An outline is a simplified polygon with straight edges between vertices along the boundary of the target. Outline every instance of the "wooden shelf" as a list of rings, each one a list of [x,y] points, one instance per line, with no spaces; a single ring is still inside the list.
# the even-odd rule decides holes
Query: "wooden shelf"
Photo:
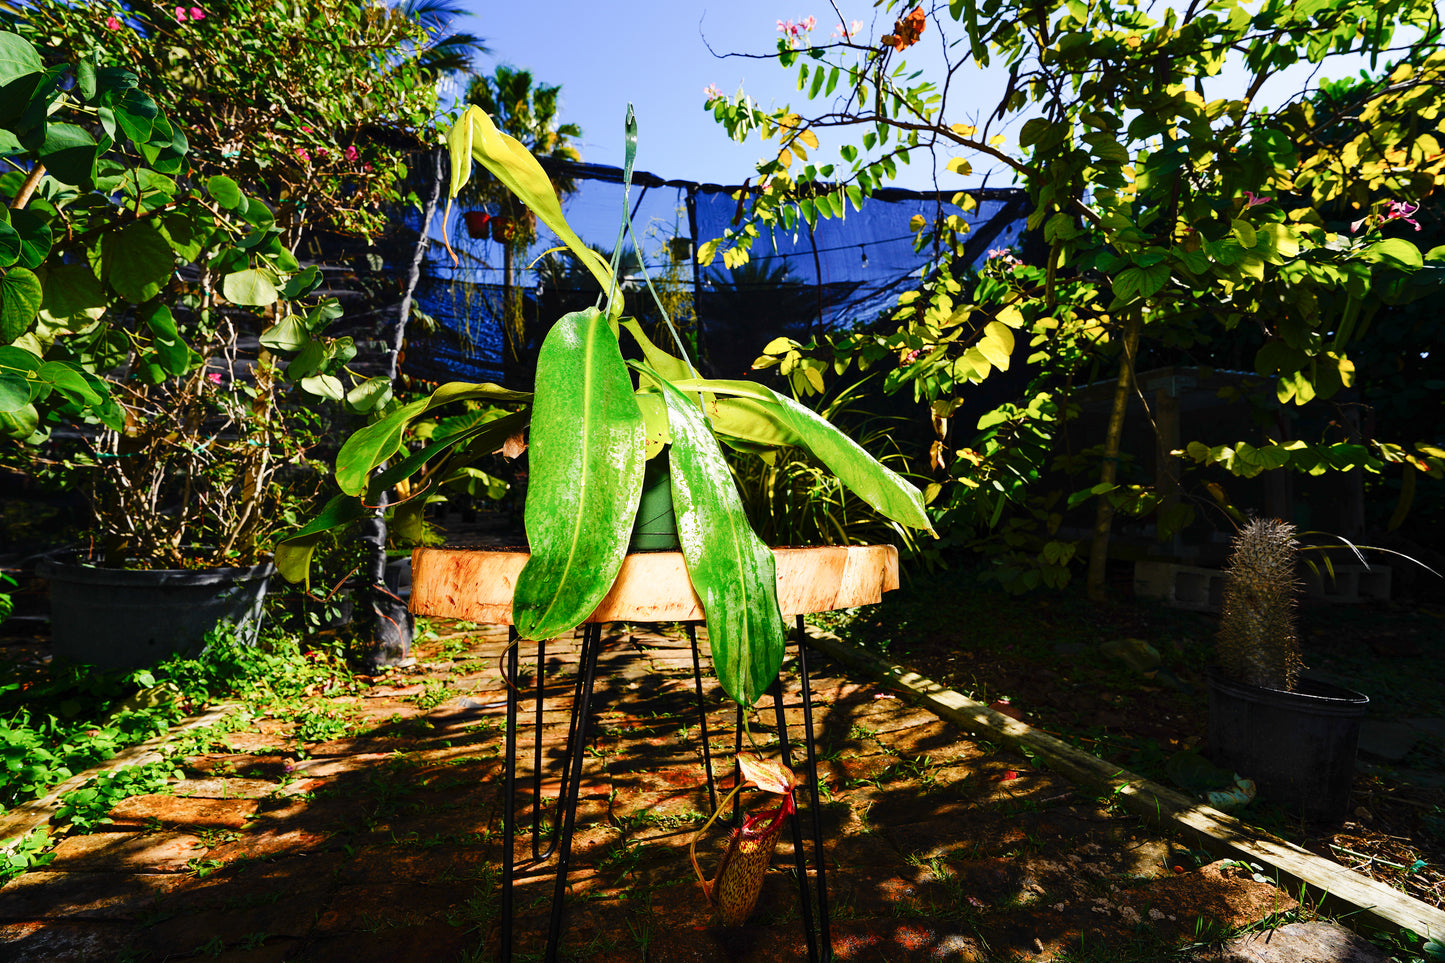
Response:
[[[421,548],[413,551],[411,609],[415,614],[463,619],[484,624],[511,624],[511,601],[517,577],[529,556],[525,550]],[[893,545],[835,546],[774,549],[780,608],[784,617],[880,602],[883,592],[898,588],[898,552]],[[703,606],[691,586],[681,552],[629,553],[610,593],[587,620],[591,622],[635,621],[644,622],[700,621],[704,618]]]

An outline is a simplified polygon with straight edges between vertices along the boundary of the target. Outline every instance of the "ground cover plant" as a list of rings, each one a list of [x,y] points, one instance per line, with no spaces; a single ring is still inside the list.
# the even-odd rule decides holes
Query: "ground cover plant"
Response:
[[[174,757],[202,745],[246,718],[277,716],[295,720],[302,738],[318,742],[346,732],[344,718],[308,705],[307,697],[354,692],[359,684],[337,652],[322,648],[303,650],[296,635],[268,629],[256,645],[239,642],[228,626],[210,635],[205,651],[194,659],[171,658],[154,668],[111,673],[75,663],[0,662],[0,816],[21,803],[46,795],[53,787],[112,758],[118,751],[165,733],[185,717],[222,702],[235,704],[233,718],[181,738],[168,748],[168,760],[106,772],[65,796],[53,823],[82,832],[94,831],[117,801],[133,795],[163,791],[179,773]],[[37,851],[47,835],[42,829],[31,838],[0,840],[0,851],[9,854],[0,874],[8,877],[44,859]]]

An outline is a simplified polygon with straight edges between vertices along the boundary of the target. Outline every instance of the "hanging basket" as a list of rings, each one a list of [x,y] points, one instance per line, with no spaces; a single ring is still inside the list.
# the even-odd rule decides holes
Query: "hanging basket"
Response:
[[[468,236],[474,239],[486,238],[489,233],[489,223],[492,219],[490,214],[484,211],[468,211],[463,213],[463,218]]]

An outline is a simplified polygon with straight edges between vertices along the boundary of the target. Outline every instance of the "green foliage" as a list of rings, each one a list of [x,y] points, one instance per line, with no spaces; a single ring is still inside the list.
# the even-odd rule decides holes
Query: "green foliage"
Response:
[[[177,17],[175,8],[121,0],[100,5],[53,0],[29,3],[15,28],[42,49],[55,49],[58,59],[95,63],[98,84],[111,71],[125,71],[156,101],[147,108],[118,102],[108,131],[185,131],[146,159],[170,176],[188,170],[197,180],[221,175],[247,192],[274,199],[275,218],[293,251],[305,220],[343,231],[369,233],[384,228],[387,208],[405,197],[405,152],[420,146],[436,112],[435,67],[426,57],[430,32],[406,6],[342,0],[299,8],[283,0],[236,0],[207,10],[201,19]]]
[[[921,550],[911,530],[875,511],[805,448],[787,445],[763,459],[730,450],[726,452],[751,525],[766,544],[774,545],[877,544],[894,541],[910,553]],[[818,415],[841,429],[880,462],[906,475],[904,453],[893,436],[894,420],[865,414],[864,383],[858,381],[817,405]]]
[[[278,481],[312,474],[305,457],[313,416],[307,412],[275,413],[271,396],[280,372],[265,351],[250,373],[236,359],[237,341],[249,325],[269,350],[297,353],[283,373],[304,392],[341,401],[340,374],[357,353],[349,338],[327,339],[323,329],[341,313],[335,301],[310,297],[321,279],[314,267],[302,271],[271,208],[227,176],[189,177],[190,143],[132,72],[86,52],[78,62],[43,67],[42,53],[19,34],[4,33],[11,80],[0,93],[0,138],[15,169],[0,180],[12,201],[0,220],[4,345],[0,350],[0,431],[34,446],[46,442],[54,425],[85,422],[80,451],[64,460],[73,483],[83,484],[92,504],[95,540],[108,563],[194,564],[196,545],[206,545],[214,564],[253,564],[269,541],[268,530],[285,519],[288,499],[305,500],[304,487],[285,493]],[[356,403],[369,408],[385,400],[385,393],[369,392]],[[98,117],[102,137],[88,133]]]
[[[62,798],[60,807],[53,818],[61,823],[68,823],[82,832],[89,832],[112,821],[107,814],[122,800],[137,795],[167,793],[171,792],[171,780],[182,778],[183,773],[174,762],[159,760],[154,762],[102,773],[82,787],[65,794]]]
[[[945,77],[909,70],[900,56],[919,37],[900,0],[883,5],[900,18],[889,41],[785,39],[775,57],[794,72],[810,106],[764,110],[745,94],[710,97],[707,108],[734,139],[776,140],[777,154],[760,163],[745,218],[699,252],[703,264],[721,253],[726,267],[741,265],[762,233],[840,216],[889,180],[919,151],[930,151],[954,175],[982,162],[1011,170],[1030,195],[1030,265],[999,250],[975,273],[961,258],[972,198],[962,190],[933,222],[915,217],[918,249],[940,252],[888,323],[803,348],[770,346],[769,353],[803,392],[822,390],[810,374],[885,365],[886,387],[927,403],[940,445],[931,461],[947,469],[949,515],[959,541],[1002,545],[1001,566],[1016,572],[1036,558],[1034,583],[1066,581],[1070,547],[1051,538],[1064,510],[1103,498],[1111,511],[1170,511],[1155,518],[1162,537],[1188,521],[1188,507],[1148,489],[1127,490],[1113,475],[1117,451],[1101,451],[1097,480],[1064,506],[1030,491],[1055,467],[1073,388],[1147,356],[1154,364],[1198,364],[1198,357],[1252,357],[1255,372],[1274,381],[1280,405],[1334,404],[1355,382],[1382,315],[1439,287],[1445,249],[1422,250],[1409,237],[1415,211],[1444,177],[1441,24],[1431,3],[1406,0],[1383,9],[1352,0],[1246,11],[1230,0],[1197,4],[1187,19],[1135,3],[949,4],[924,20],[959,57]],[[1271,469],[1389,471],[1397,464],[1437,479],[1445,476],[1440,445],[1365,436],[1336,419],[1337,429],[1320,438],[1188,440],[1187,458],[1246,477]],[[1352,53],[1395,59],[1379,78],[1302,93],[1269,110],[1255,99],[1264,83],[1287,66]],[[947,114],[969,101],[957,85],[965,62],[1007,65],[1008,89],[982,122],[958,123]],[[948,421],[973,389],[1024,361],[1027,385],[959,437]],[[808,152],[835,146],[843,165],[807,164]],[[1243,92],[1218,80],[1227,59],[1244,73]],[[993,129],[1018,131],[1015,145]]]
[[[1216,648],[1220,665],[1231,678],[1248,684],[1282,690],[1293,690],[1302,666],[1294,616],[1299,585],[1296,571],[1298,550],[1294,527],[1275,519],[1255,519],[1237,534],[1225,571],[1225,583]]]

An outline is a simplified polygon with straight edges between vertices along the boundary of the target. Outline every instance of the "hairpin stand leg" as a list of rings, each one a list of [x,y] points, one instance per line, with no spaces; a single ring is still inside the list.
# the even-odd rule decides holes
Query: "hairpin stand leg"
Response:
[[[499,957],[500,963],[510,963],[513,937],[513,886],[515,866],[514,842],[515,838],[515,816],[517,717],[518,690],[515,685],[519,666],[516,630],[514,626],[509,632],[509,647],[505,658],[508,684],[506,715],[504,766],[504,805],[502,885],[500,919],[501,927]]]
[[[691,647],[696,697],[705,772],[710,802],[710,811],[716,812],[718,805],[716,787],[710,749],[710,738],[703,684],[701,675],[699,650],[697,638],[696,623],[688,623],[687,631]]]
[[[548,963],[555,963],[559,950],[572,840],[590,717],[590,708],[596,667],[601,641],[601,623],[589,623],[585,626],[579,673],[579,698],[573,705],[567,774],[558,801],[557,817],[561,823],[561,831],[557,846],[557,864],[547,946],[544,960]]]
[[[808,950],[809,963],[818,963],[819,959],[816,931],[813,922],[812,900],[808,882],[807,861],[799,815],[795,813],[790,822],[794,851],[795,870],[797,874],[800,898],[800,909]],[[789,769],[793,768],[785,714],[782,682],[781,678],[774,680],[770,690],[773,700],[782,761]],[[813,773],[805,773],[804,782],[811,782]]]
[[[806,656],[806,637],[804,616],[800,614],[797,618],[798,672],[800,677],[805,731],[805,747],[809,797],[809,809],[813,839],[813,859],[815,867],[819,922],[824,961],[832,960],[832,950],[824,852],[819,788],[818,784],[816,746],[812,715],[812,704]]]

